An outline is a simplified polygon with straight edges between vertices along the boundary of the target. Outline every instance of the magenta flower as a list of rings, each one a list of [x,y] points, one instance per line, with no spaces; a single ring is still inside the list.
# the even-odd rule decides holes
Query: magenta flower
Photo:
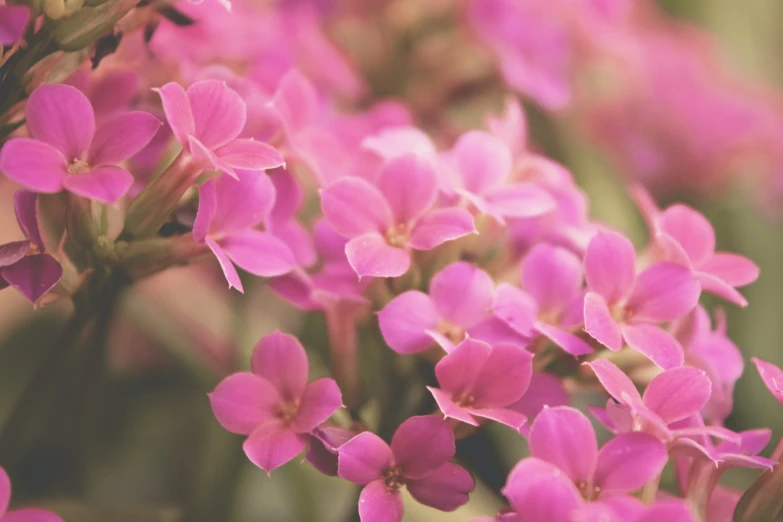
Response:
[[[584,319],[586,332],[613,351],[619,351],[623,346],[623,341],[662,368],[669,368],[682,365],[684,359],[683,348],[675,338],[656,324],[672,321],[685,315],[696,306],[700,293],[700,284],[687,267],[671,262],[656,263],[637,275],[635,249],[629,240],[620,234],[609,232],[600,232],[589,243],[584,260],[584,270],[589,289],[584,302]]]
[[[0,5],[0,46],[11,46],[17,43],[22,37],[31,17],[30,7],[23,5]]]
[[[11,484],[8,476],[4,469],[0,466],[0,522],[64,522],[59,516],[49,511],[33,508],[27,508],[8,512],[8,508],[11,497]]]
[[[346,253],[349,262],[359,276],[396,277],[404,274],[410,267],[410,250],[430,250],[443,243],[476,232],[471,215],[465,209],[453,208],[432,209],[438,195],[437,176],[431,165],[414,155],[406,155],[387,161],[381,172],[376,186],[360,178],[345,178],[337,181],[321,191],[321,202],[324,215],[337,232],[350,239],[346,246]]]
[[[0,246],[0,289],[12,286],[34,303],[55,286],[61,279],[63,272],[62,268],[58,262],[45,252],[45,247],[40,233],[38,221],[37,195],[21,189],[14,194],[14,208],[17,221],[26,239],[21,241],[17,241]]]
[[[342,406],[341,394],[334,379],[322,378],[308,383],[309,365],[305,351],[297,339],[290,335],[276,332],[263,337],[254,350],[251,361],[252,372],[239,372],[225,378],[209,396],[215,416],[220,424],[230,432],[248,436],[243,445],[245,453],[254,464],[268,472],[290,461],[304,449],[312,432]]]
[[[750,360],[754,363],[761,378],[767,388],[779,402],[783,403],[783,371],[777,366],[755,357]]]
[[[379,314],[379,325],[385,341],[395,351],[408,354],[420,352],[431,348],[436,342],[448,351],[465,338],[467,332],[489,317],[494,296],[494,282],[487,273],[466,262],[457,262],[446,267],[432,278],[428,295],[418,291],[409,291],[401,294],[388,303]]]
[[[230,288],[235,287],[242,293],[243,287],[233,264],[251,273],[263,277],[279,276],[291,271],[296,265],[296,259],[286,244],[280,239],[270,234],[253,228],[268,217],[275,198],[274,186],[265,173],[237,170],[237,180],[226,176],[210,179],[200,187],[199,207],[193,228],[193,236],[196,241],[206,243],[219,262]]]
[[[462,342],[435,366],[435,373],[441,388],[428,387],[446,418],[453,418],[475,426],[480,425],[475,417],[493,420],[519,430],[526,421],[526,417],[517,411],[507,408],[525,394],[532,376],[532,354],[514,345],[490,345],[481,341],[468,338]]]
[[[13,138],[0,151],[0,171],[29,190],[44,193],[55,193],[64,189],[81,196],[106,203],[113,203],[126,194],[135,180],[131,174],[117,165],[143,149],[158,131],[161,122],[150,114],[138,111],[132,111],[108,120],[96,130],[93,109],[87,97],[76,88],[66,85],[42,85],[30,95],[25,110],[27,126],[33,138]]]
[[[156,90],[160,95],[167,120],[176,138],[197,165],[202,169],[221,171],[235,178],[239,177],[234,169],[263,170],[284,166],[284,162],[277,150],[267,144],[250,139],[238,139],[246,124],[247,108],[241,97],[224,82],[215,80],[204,80],[192,84],[186,91],[177,83],[169,83]]]
[[[469,131],[458,138],[452,149],[443,155],[444,177],[444,192],[460,197],[480,213],[489,215],[504,224],[506,218],[527,218],[544,214],[555,209],[556,203],[549,193],[530,182],[507,183],[512,173],[512,156],[510,148],[497,137],[482,131]]]
[[[338,476],[363,486],[359,501],[359,512],[362,522],[401,522],[403,514],[402,496],[399,490],[405,485],[409,493],[420,503],[444,511],[452,511],[465,504],[475,485],[471,475],[462,467],[449,461],[456,451],[454,435],[445,421],[433,416],[419,416],[410,418],[401,424],[394,435],[390,446],[375,434],[368,432],[361,433],[340,447],[338,459]]]

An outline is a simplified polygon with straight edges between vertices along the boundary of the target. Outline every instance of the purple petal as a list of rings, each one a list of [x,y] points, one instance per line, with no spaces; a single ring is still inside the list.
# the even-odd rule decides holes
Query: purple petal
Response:
[[[518,401],[527,390],[532,374],[532,354],[516,346],[507,344],[501,344],[493,347],[489,356],[481,367],[476,367],[474,370],[479,372],[476,381],[473,386],[472,392],[475,398],[475,408],[501,408]]]
[[[215,182],[217,213],[212,226],[213,231],[228,232],[240,231],[254,226],[267,219],[275,203],[276,195],[275,187],[267,174],[259,172],[239,170],[236,179],[226,176],[219,177]]]
[[[160,95],[163,108],[168,123],[173,133],[179,142],[186,148],[189,146],[189,137],[195,133],[195,126],[193,116],[188,98],[186,93],[182,86],[174,82],[170,82],[157,89],[153,89]]]
[[[644,433],[636,432],[620,434],[603,446],[598,454],[598,462],[595,472],[594,485],[601,488],[602,494],[623,493],[635,491],[660,474],[668,460],[666,446],[655,437]]]
[[[454,435],[451,429],[444,420],[434,416],[415,416],[408,419],[401,424],[392,438],[391,447],[396,464],[403,468],[403,475],[409,479],[417,479],[422,478],[430,474],[452,457],[456,451]]]
[[[768,390],[772,393],[775,398],[783,404],[783,370],[776,366],[770,363],[754,357],[750,359],[756,366],[758,372]]]
[[[393,222],[392,211],[386,199],[379,189],[364,180],[357,178],[346,178],[338,181],[321,191],[321,206],[325,217],[331,226],[340,234],[348,238],[371,232],[379,232],[384,233]]]
[[[386,343],[394,350],[400,353],[415,353],[423,351],[433,346],[433,339],[425,332],[435,329],[439,318],[433,302],[426,294],[416,291],[408,291],[398,296],[391,301],[380,311],[378,316],[380,329]]]
[[[370,432],[364,432],[357,435],[338,448],[338,475],[347,480],[361,485],[365,485],[380,478],[383,472],[392,465],[393,461],[392,451],[386,443],[376,435]]]
[[[702,265],[701,270],[717,277],[735,287],[744,286],[751,283],[757,279],[759,274],[759,270],[758,266],[746,257],[731,253],[725,252],[717,252],[709,261]]]
[[[684,205],[676,204],[668,208],[657,217],[657,227],[664,233],[679,243],[686,253],[693,266],[699,266],[708,260],[713,255],[715,248],[715,232],[709,221],[700,213]]]
[[[217,204],[216,179],[211,178],[199,186],[199,203],[192,230],[192,234],[195,241],[200,242],[204,242],[206,237],[209,232],[217,212]]]
[[[346,245],[345,250],[349,263],[359,277],[367,276],[378,277],[397,277],[406,273],[410,266],[410,253],[403,249],[390,246],[380,234],[371,232],[353,238]]]
[[[568,250],[543,243],[539,243],[526,255],[522,262],[522,287],[532,295],[543,313],[562,313],[579,294],[582,284],[582,268],[580,259]]]
[[[0,46],[12,46],[18,42],[22,37],[31,17],[30,8],[25,5],[2,5],[0,8]]]
[[[25,257],[14,264],[0,270],[0,277],[34,303],[55,286],[60,280],[63,274],[62,268],[56,260],[47,254],[39,254]]]
[[[38,194],[24,190],[18,190],[14,195],[14,208],[17,221],[25,236],[38,247],[42,251],[46,249],[40,232],[38,215]]]
[[[635,268],[636,254],[632,243],[625,237],[619,234],[611,232],[598,232],[590,242],[585,253],[584,262],[585,277],[590,289],[599,294],[611,305],[630,294],[633,287],[636,273]]]
[[[472,216],[467,210],[459,208],[445,208],[428,212],[416,223],[409,241],[411,247],[418,250],[430,250],[441,244],[473,233],[477,233]]]
[[[162,122],[149,113],[141,111],[132,111],[111,119],[99,127],[90,146],[87,160],[90,165],[96,166],[117,164],[136,154],[149,144],[162,125]]]
[[[222,380],[209,396],[213,412],[219,423],[227,430],[236,434],[248,435],[262,424],[274,418],[281,399],[275,387],[267,380],[248,372],[240,372],[229,376]]]
[[[0,518],[6,513],[8,506],[10,502],[11,494],[11,484],[10,479],[6,471],[0,466]]]
[[[457,262],[446,267],[432,278],[429,290],[430,296],[439,314],[448,321],[466,329],[473,326],[489,315],[492,306],[494,290],[494,283],[491,277],[484,271],[466,262]]]
[[[107,203],[114,203],[126,194],[134,182],[133,176],[122,168],[114,166],[101,166],[83,174],[74,174],[66,176],[63,181],[64,188],[73,193],[97,201]]]
[[[324,422],[342,406],[342,398],[340,390],[336,382],[329,378],[320,378],[308,384],[305,388],[297,414],[290,427],[297,433],[308,433],[312,431],[319,425]]]
[[[514,511],[524,514],[524,521],[547,522],[570,522],[570,516],[572,512],[583,504],[580,494],[569,477],[554,465],[536,458],[528,458],[519,462],[510,473],[506,485],[502,491],[510,503]]]
[[[542,372],[537,372],[532,375],[528,389],[521,399],[516,403],[509,407],[522,413],[531,419],[536,417],[545,407],[567,406],[570,402],[568,392],[566,392],[560,379],[554,375]]]
[[[63,180],[67,174],[67,168],[66,159],[59,150],[52,146],[40,141],[24,138],[15,138],[8,141],[0,150],[0,171],[12,180],[33,191],[44,193],[55,193],[62,190]]]
[[[25,257],[31,245],[31,242],[27,240],[22,240],[0,245],[0,268],[10,266],[16,263],[20,260]]]
[[[472,415],[495,421],[518,431],[524,426],[527,421],[527,417],[521,413],[512,409],[502,408],[469,408],[468,410]]]
[[[512,158],[510,149],[502,140],[484,131],[468,131],[458,138],[451,152],[452,158],[461,177],[461,185],[470,192],[477,195],[481,195],[488,189],[501,183],[511,174]]]
[[[623,346],[623,333],[609,309],[605,300],[600,294],[593,292],[589,292],[585,295],[584,302],[584,327],[586,332],[592,337],[613,351],[619,351]]]
[[[684,359],[684,351],[679,342],[669,333],[658,326],[647,324],[636,324],[634,325],[623,325],[622,330],[623,336],[628,345],[644,355],[661,368],[665,369],[682,366]]]
[[[585,363],[595,372],[596,376],[606,391],[611,396],[617,401],[624,404],[629,403],[634,404],[638,404],[642,403],[642,398],[636,387],[628,376],[624,373],[615,365],[609,361],[600,359],[590,363]]]
[[[235,264],[248,272],[261,277],[272,277],[286,274],[296,267],[296,260],[290,250],[284,242],[271,234],[255,230],[250,229],[229,234],[218,242],[228,257]]]
[[[215,80],[204,80],[192,84],[186,91],[187,98],[191,108],[195,131],[194,136],[209,149],[214,150],[234,140],[244,128],[246,119],[246,105],[242,98],[224,82]]]
[[[523,182],[499,187],[488,192],[485,196],[489,210],[494,215],[510,218],[531,218],[550,212],[557,208],[557,203],[548,192],[532,183]]]
[[[668,322],[684,316],[696,306],[701,291],[700,284],[689,268],[679,264],[670,262],[660,262],[646,269],[638,276],[635,287],[625,307],[632,313],[633,321],[656,322]]]
[[[35,508],[28,508],[24,509],[18,510],[6,514],[2,519],[3,522],[63,522],[63,519],[57,515],[49,511]]]
[[[439,361],[435,367],[435,374],[441,387],[445,390],[454,395],[473,392],[474,387],[481,376],[482,369],[491,356],[493,349],[489,344],[476,340],[468,338],[455,347],[453,351]]]
[[[236,288],[239,292],[243,292],[243,287],[238,274],[231,261],[221,247],[214,240],[207,236],[204,240],[207,245],[213,253],[218,261],[230,288]]]
[[[593,349],[589,344],[579,337],[561,329],[540,322],[536,323],[535,330],[547,338],[568,353],[575,356],[579,356],[593,353]]]
[[[452,398],[452,393],[443,389],[428,387],[428,388],[445,418],[455,419],[470,425],[477,426],[479,425],[478,421],[473,417],[471,413],[467,408],[457,405]]]
[[[469,493],[473,491],[476,485],[470,473],[462,467],[454,463],[447,462],[429,475],[421,479],[409,481],[406,485],[411,496],[422,504],[443,511],[450,512],[467,503],[469,499]]]
[[[598,446],[594,430],[586,416],[574,408],[566,407],[547,408],[539,413],[530,431],[529,442],[531,455],[555,465],[562,470],[576,483],[583,481],[589,482],[595,470],[598,456]]]
[[[91,143],[95,129],[95,120],[92,107],[87,97],[80,90],[68,85],[53,85],[43,84],[30,94],[25,109],[27,125],[31,134],[35,139],[45,142],[59,150],[68,161],[75,159],[83,159]]]
[[[368,484],[363,488],[359,498],[359,513],[361,522],[401,522],[403,514],[403,505],[402,496],[398,490],[387,490],[383,481],[377,480]]]
[[[338,449],[356,435],[354,431],[326,424],[324,424],[313,431],[305,458],[319,471],[328,476],[337,476],[338,470]]]
[[[657,376],[650,382],[643,395],[643,400],[646,406],[660,416],[667,425],[688,417],[699,412],[709,399],[711,394],[711,382],[704,371],[691,367],[679,367],[666,370]]]
[[[303,451],[307,442],[307,437],[303,435],[298,435],[284,426],[278,421],[271,421],[263,424],[254,430],[246,440],[243,445],[244,452],[252,463],[265,471],[270,472],[295,458],[299,454]]]
[[[251,357],[251,365],[254,373],[270,381],[280,393],[285,400],[293,400],[301,398],[306,388],[309,374],[309,364],[306,353],[298,339],[292,335],[276,331],[262,338],[256,346]]]
[[[236,169],[244,169],[254,171],[258,171],[276,168],[283,166],[285,162],[280,154],[274,147],[262,142],[249,139],[236,139],[214,151],[215,154],[223,160],[228,165]]]
[[[435,202],[438,192],[438,183],[436,174],[430,162],[412,154],[407,154],[387,161],[384,165],[378,179],[378,187],[388,202],[393,214],[395,223],[410,223],[421,217]]]

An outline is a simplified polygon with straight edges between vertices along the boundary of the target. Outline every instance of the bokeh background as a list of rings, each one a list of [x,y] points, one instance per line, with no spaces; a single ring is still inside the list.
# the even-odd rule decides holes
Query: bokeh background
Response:
[[[72,522],[337,522],[354,520],[356,487],[321,475],[296,461],[275,472],[272,480],[244,459],[240,438],[227,433],[213,420],[206,394],[225,374],[244,363],[257,339],[276,328],[297,333],[309,349],[315,373],[326,373],[323,355],[327,337],[322,319],[301,314],[265,289],[262,282],[248,280],[246,296],[228,292],[215,266],[209,264],[169,270],[137,285],[119,301],[108,335],[107,348],[80,345],[59,357],[51,357],[63,341],[62,327],[70,306],[64,301],[35,310],[11,289],[0,292],[0,461],[14,477],[15,499],[51,506]],[[783,366],[783,212],[773,204],[761,204],[755,180],[739,176],[725,187],[699,194],[675,189],[658,193],[660,203],[684,201],[705,213],[716,227],[719,249],[735,251],[754,259],[761,267],[760,280],[743,291],[751,305],[746,310],[725,304],[730,335],[746,357],[757,356]],[[713,34],[731,74],[783,94],[783,3],[779,0],[663,0],[659,5],[671,16],[695,24]],[[531,105],[528,109],[533,144],[569,167],[589,195],[592,216],[626,231],[641,245],[645,237],[644,225],[626,190],[623,174],[605,154],[572,128],[567,118],[553,117]],[[769,426],[774,430],[773,443],[783,434],[783,412],[750,367],[735,389],[736,407],[727,424],[735,430]],[[502,501],[488,487],[480,486],[466,507],[447,515],[406,501],[406,522],[449,522],[493,513]],[[508,468],[524,453],[524,442],[493,426],[480,432],[482,440],[493,440],[500,449],[497,455],[484,455],[481,448],[464,448],[479,464],[495,459]],[[10,201],[16,186],[0,178],[0,243],[20,238]],[[404,369],[395,357],[387,358],[370,331],[362,347],[367,379],[377,367]],[[464,126],[482,124],[480,107],[500,108],[495,100],[456,107],[454,117]],[[406,94],[378,69],[370,71],[373,87],[387,94]],[[737,471],[726,474],[725,483],[745,488],[756,475]],[[58,368],[41,379],[40,366],[54,363]],[[352,35],[336,27],[335,39],[350,42]],[[389,400],[406,400],[397,390],[384,390]],[[490,486],[497,473],[485,474]]]

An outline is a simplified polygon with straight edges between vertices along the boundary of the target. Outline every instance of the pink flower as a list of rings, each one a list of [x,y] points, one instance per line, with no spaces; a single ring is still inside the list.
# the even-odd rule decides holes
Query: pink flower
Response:
[[[443,243],[476,232],[471,215],[465,209],[453,208],[432,209],[438,195],[437,177],[431,165],[414,155],[406,155],[387,161],[380,174],[377,186],[358,178],[345,178],[337,181],[321,191],[321,202],[324,215],[337,232],[350,239],[346,245],[346,253],[349,262],[359,276],[396,277],[404,274],[410,267],[410,250],[430,250]]]
[[[570,403],[570,398],[568,392],[566,391],[560,378],[552,374],[541,372],[534,372],[531,377],[529,386],[524,394],[519,401],[509,406],[509,409],[520,412],[528,418],[528,422],[522,426],[520,431],[523,435],[528,436],[531,424],[531,420],[535,419],[540,412],[547,408],[562,406],[568,406]]]
[[[0,522],[64,522],[59,516],[49,511],[33,508],[27,508],[8,512],[8,508],[11,497],[11,484],[8,476],[4,469],[0,466]]]
[[[453,511],[468,501],[468,495],[474,488],[475,484],[469,473],[462,467],[449,461],[456,451],[454,435],[444,420],[432,416],[419,416],[410,418],[401,424],[394,435],[390,446],[373,433],[365,432],[358,435],[339,448],[338,473],[340,477],[364,486],[359,499],[359,512],[362,522],[401,522],[403,514],[402,496],[399,490],[405,485],[413,497],[422,504],[444,511]]]
[[[157,90],[161,97],[167,120],[175,136],[183,148],[202,169],[221,171],[235,178],[239,177],[234,169],[255,170],[263,170],[283,166],[283,159],[275,149],[267,144],[250,139],[238,139],[245,126],[247,111],[246,104],[238,94],[227,86],[225,82],[214,80],[204,80],[192,84],[186,91],[177,83],[168,83]]]
[[[11,46],[17,43],[22,37],[31,17],[30,9],[25,5],[0,5],[0,46]]]
[[[230,288],[235,287],[242,293],[243,288],[234,264],[251,273],[263,277],[279,276],[291,271],[296,265],[296,260],[288,247],[283,241],[269,233],[260,231],[253,228],[268,217],[275,198],[274,186],[265,173],[237,170],[237,180],[226,176],[210,179],[200,187],[199,208],[193,228],[193,237],[197,241],[206,243],[219,262]]]
[[[761,378],[767,388],[779,402],[783,403],[783,371],[777,366],[755,357],[750,360],[754,363]]]
[[[514,345],[490,345],[481,341],[468,338],[461,343],[435,366],[435,373],[441,388],[428,387],[446,418],[453,418],[475,426],[479,424],[475,417],[493,420],[519,430],[526,421],[526,416],[507,407],[520,399],[526,391],[532,375],[532,354]]]
[[[251,360],[252,372],[239,372],[225,378],[209,396],[215,416],[220,424],[230,432],[248,436],[243,447],[247,456],[254,464],[268,472],[290,461],[304,449],[309,439],[309,434],[330,417],[342,404],[341,394],[334,379],[322,378],[308,383],[309,365],[305,351],[297,339],[291,335],[275,332],[261,339],[254,351]]]
[[[635,249],[629,240],[620,234],[609,232],[599,232],[589,243],[584,260],[584,270],[589,289],[584,302],[584,322],[587,333],[613,351],[619,351],[623,346],[623,341],[664,369],[682,365],[684,358],[682,347],[672,335],[656,324],[676,320],[685,315],[696,306],[700,292],[700,285],[689,269],[677,263],[665,262],[656,263],[637,275]]]
[[[16,138],[9,141],[0,152],[0,171],[30,190],[43,193],[55,193],[64,189],[81,196],[106,203],[113,203],[126,194],[134,180],[131,174],[117,165],[144,148],[158,131],[161,122],[146,112],[132,111],[108,120],[96,130],[93,108],[85,95],[75,88],[67,85],[42,85],[30,95],[25,110],[27,126],[33,138]]]
[[[55,286],[61,279],[63,271],[59,263],[49,255],[45,253],[45,247],[40,233],[38,221],[37,194],[21,190],[14,194],[14,208],[17,221],[26,239],[21,241],[17,241],[0,246],[0,289],[10,286],[14,287],[34,303]]]

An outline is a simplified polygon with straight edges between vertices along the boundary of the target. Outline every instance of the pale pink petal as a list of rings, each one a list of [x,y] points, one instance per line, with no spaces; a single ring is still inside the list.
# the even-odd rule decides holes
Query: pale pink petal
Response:
[[[742,307],[747,307],[748,303],[744,296],[732,286],[727,283],[723,280],[707,272],[697,272],[696,275],[702,287],[703,291],[710,293]]]
[[[94,169],[84,174],[74,174],[66,176],[63,181],[63,187],[67,190],[78,195],[94,200],[106,203],[114,203],[126,194],[134,182],[133,176],[127,171],[119,167],[106,165]]]
[[[660,474],[668,460],[666,446],[654,436],[643,433],[636,432],[620,434],[603,446],[598,454],[598,463],[595,472],[594,485],[601,488],[601,492],[607,494],[632,492],[640,488]]]
[[[236,179],[226,176],[219,177],[215,182],[217,213],[212,224],[212,230],[216,232],[232,232],[245,230],[258,224],[267,219],[275,202],[276,196],[275,188],[269,176],[261,172],[238,170]]]
[[[416,291],[410,291],[399,295],[391,301],[379,312],[378,316],[380,329],[386,343],[394,350],[400,353],[415,353],[423,351],[433,346],[433,339],[425,332],[436,329],[439,318],[433,302],[426,294]]]
[[[447,462],[431,474],[421,479],[409,481],[406,485],[409,492],[419,503],[432,507],[441,511],[450,512],[467,503],[469,499],[469,493],[474,490],[475,484],[471,474],[461,466],[451,462]]]
[[[249,460],[258,467],[269,472],[292,460],[305,449],[307,441],[307,436],[297,434],[282,425],[281,421],[270,421],[263,424],[254,430],[243,444],[244,451]]]
[[[342,406],[342,398],[340,390],[336,382],[329,378],[320,378],[308,384],[305,388],[297,414],[290,427],[297,433],[308,433],[312,431],[319,425],[324,422]]]
[[[765,385],[777,400],[783,403],[783,370],[776,366],[770,363],[754,357],[750,359],[756,366],[757,370]]]
[[[84,159],[93,137],[95,129],[95,121],[93,109],[87,97],[79,90],[71,86],[62,84],[56,85],[44,84],[33,91],[29,96],[25,109],[27,127],[34,138],[53,146],[63,154],[68,162],[77,159]]]
[[[665,369],[682,366],[684,359],[683,349],[679,342],[669,333],[658,326],[647,324],[638,324],[636,325],[623,325],[622,330],[623,336],[628,345],[644,355],[661,368]]]
[[[538,312],[538,307],[536,302],[531,295],[505,282],[498,286],[492,310],[495,316],[504,322],[522,336],[533,337],[535,333],[533,329],[536,323]]]
[[[529,218],[543,215],[556,209],[558,203],[548,192],[534,184],[525,182],[508,185],[489,190],[485,195],[487,209],[491,214],[507,218]]]
[[[276,331],[261,339],[254,349],[251,359],[251,365],[254,373],[270,381],[280,393],[285,400],[295,400],[300,398],[306,389],[309,372],[309,364],[306,353],[298,339],[292,335]]]
[[[20,260],[25,257],[31,245],[31,242],[27,240],[22,240],[0,245],[0,268],[11,266]]]
[[[443,243],[477,232],[472,215],[467,210],[459,208],[445,208],[428,212],[416,223],[409,241],[411,247],[418,250],[430,250]]]
[[[579,337],[566,331],[538,321],[535,326],[536,331],[547,338],[568,353],[575,356],[587,355],[594,351],[590,344]]]
[[[502,491],[505,497],[509,499],[512,508],[523,516],[519,520],[541,522],[570,522],[570,516],[573,511],[583,505],[583,500],[572,480],[556,466],[545,461],[535,458],[526,458],[519,462],[510,473],[506,485]]]
[[[149,144],[163,123],[151,114],[141,111],[132,111],[111,119],[99,127],[90,146],[87,160],[89,164],[95,166],[117,164],[136,154]]]
[[[633,287],[636,273],[635,264],[636,256],[634,246],[625,236],[612,232],[598,232],[590,242],[585,253],[584,262],[584,271],[586,280],[591,290],[599,294],[611,305],[630,294]]]
[[[489,315],[493,303],[494,283],[491,277],[487,273],[471,264],[464,262],[457,262],[449,265],[432,278],[429,289],[430,296],[437,310],[441,317],[454,324],[467,329],[473,326]]]
[[[458,138],[451,152],[452,157],[461,176],[462,186],[470,192],[477,195],[483,194],[486,190],[497,185],[507,178],[511,174],[512,159],[511,152],[507,144],[493,135],[483,131],[468,131]]]
[[[38,194],[25,190],[17,190],[14,195],[14,209],[17,221],[25,236],[42,251],[46,249],[40,231],[39,223],[38,200]]]
[[[187,148],[190,144],[189,137],[195,134],[195,129],[194,118],[191,109],[190,102],[185,91],[182,86],[174,82],[170,82],[157,89],[153,89],[160,95],[163,108],[168,123],[173,133],[182,146]]]
[[[21,185],[35,192],[48,193],[60,192],[63,186],[63,180],[67,174],[67,167],[66,160],[62,153],[54,147],[43,142],[26,138],[15,138],[8,141],[0,150],[0,172]]]
[[[705,372],[694,367],[678,367],[669,369],[655,377],[646,388],[643,396],[643,400],[646,406],[657,414],[667,425],[686,418],[699,412],[710,398],[712,385]]]
[[[589,481],[592,477],[596,466],[598,455],[598,446],[594,430],[587,417],[576,409],[568,407],[558,407],[545,409],[539,413],[530,431],[529,440],[531,456],[552,463],[565,472],[574,482]]]
[[[568,250],[545,243],[539,243],[526,255],[522,262],[522,287],[534,297],[542,313],[561,313],[578,296],[582,285],[582,268],[580,259]]]
[[[338,476],[357,484],[364,485],[381,478],[383,472],[393,464],[392,452],[388,445],[374,433],[364,432],[355,436],[338,448]]]
[[[238,176],[234,169],[220,158],[211,150],[194,136],[189,136],[187,141],[192,157],[193,163],[203,170],[212,171],[218,171],[224,173],[237,180]]]
[[[501,408],[518,401],[527,390],[532,374],[532,353],[513,345],[507,344],[499,344],[493,346],[489,356],[481,367],[476,366],[473,370],[478,372],[478,376],[471,390],[475,400],[474,404],[475,408]]]
[[[39,254],[25,257],[10,266],[0,269],[0,277],[34,303],[55,286],[60,280],[63,274],[62,268],[56,260],[47,254]]]
[[[452,394],[448,391],[439,388],[427,387],[445,418],[455,419],[470,425],[477,426],[479,425],[478,421],[473,417],[471,413],[467,408],[457,405],[452,398]]]
[[[234,140],[241,132],[245,125],[247,108],[244,100],[224,82],[216,80],[204,80],[195,83],[188,87],[186,94],[192,113],[195,131],[194,136],[208,148],[213,150]]]
[[[239,292],[243,292],[243,287],[241,281],[237,272],[231,261],[221,247],[214,240],[207,236],[204,240],[207,245],[213,253],[218,261],[230,288],[236,288]]]
[[[408,154],[390,160],[385,163],[378,179],[378,188],[387,200],[394,216],[394,223],[401,224],[406,224],[414,221],[421,217],[435,202],[438,194],[438,180],[431,162],[424,160],[413,154]]]
[[[518,431],[523,428],[523,427],[527,421],[527,417],[518,411],[506,408],[468,408],[468,410],[472,415],[495,421]]]
[[[661,322],[668,322],[684,316],[696,306],[701,291],[700,284],[689,268],[679,264],[670,262],[660,262],[644,270],[638,277],[633,291],[625,307],[632,313],[632,321]]]
[[[362,522],[401,522],[403,515],[403,504],[402,497],[399,491],[393,490],[387,490],[383,481],[378,480],[369,483],[363,488],[359,498],[359,514]]]
[[[266,229],[285,243],[292,253],[297,263],[301,267],[309,267],[315,264],[319,258],[312,239],[310,231],[297,221],[291,220],[283,223],[268,224]]]
[[[472,392],[480,376],[482,369],[491,356],[493,349],[490,345],[484,342],[468,338],[457,345],[453,351],[439,361],[435,368],[435,374],[441,387],[445,390],[455,395],[465,392]]]
[[[10,479],[6,471],[0,466],[0,518],[6,513],[8,506],[10,502],[11,494],[11,484]]]
[[[403,468],[403,475],[410,479],[420,479],[430,474],[450,459],[456,451],[454,435],[450,427],[443,419],[433,416],[416,416],[408,419],[401,424],[392,438],[391,447],[395,463]]]
[[[287,133],[292,137],[314,123],[319,112],[318,95],[310,81],[297,70],[291,70],[283,76],[279,83],[278,89],[273,100],[273,106],[277,109]]]
[[[642,398],[634,384],[629,377],[610,361],[600,359],[590,363],[585,363],[595,372],[596,376],[608,394],[621,403],[641,404]]]
[[[378,277],[398,277],[407,272],[410,266],[410,253],[403,249],[390,246],[380,234],[371,232],[353,238],[346,245],[345,250],[349,263],[359,277],[367,276]]]
[[[283,241],[268,233],[250,229],[229,234],[218,242],[230,260],[241,268],[248,272],[261,277],[272,277],[286,274],[296,267],[296,260],[288,247]]]
[[[393,222],[392,211],[386,199],[379,189],[368,182],[358,178],[348,178],[339,180],[321,191],[321,206],[324,216],[332,227],[340,234],[348,238],[371,232],[379,232],[384,233]]]
[[[238,434],[248,435],[263,423],[274,418],[281,400],[277,391],[270,382],[249,372],[240,372],[229,376],[222,380],[209,396],[213,412],[219,423],[228,431]]]
[[[658,215],[656,222],[657,227],[664,233],[676,240],[685,251],[694,266],[699,266],[712,257],[715,249],[715,232],[709,221],[700,213],[684,205],[674,204]]]
[[[711,259],[701,266],[701,270],[711,274],[721,279],[730,285],[736,287],[744,286],[753,282],[758,278],[759,272],[758,266],[746,257],[731,253],[725,252],[717,252]]]
[[[362,148],[366,149],[387,160],[410,153],[413,153],[424,159],[433,159],[437,157],[437,151],[429,136],[417,127],[395,127],[384,129],[377,134],[366,137],[361,144]]]
[[[636,522],[658,522],[662,521],[671,522],[696,522],[696,520],[687,506],[684,502],[678,499],[667,499],[658,502],[654,505],[648,508],[645,512]],[[720,520],[710,515],[708,520],[716,522],[720,522]],[[730,516],[725,521],[731,520]],[[720,487],[715,489],[721,489]]]
[[[63,522],[62,518],[54,513],[45,510],[34,508],[26,508],[7,513],[2,519],[3,522]]]
[[[203,242],[209,232],[217,212],[217,203],[216,180],[211,178],[199,186],[199,203],[192,230],[192,234],[195,241],[199,242]]]
[[[623,345],[623,334],[620,327],[617,323],[608,307],[606,302],[600,294],[593,292],[589,292],[585,295],[584,302],[584,317],[585,331],[592,337],[613,351],[619,351]]]
[[[262,142],[249,139],[235,139],[229,143],[215,150],[215,154],[225,163],[235,169],[243,169],[257,171],[271,169],[283,166],[285,162],[280,154],[274,147]]]

